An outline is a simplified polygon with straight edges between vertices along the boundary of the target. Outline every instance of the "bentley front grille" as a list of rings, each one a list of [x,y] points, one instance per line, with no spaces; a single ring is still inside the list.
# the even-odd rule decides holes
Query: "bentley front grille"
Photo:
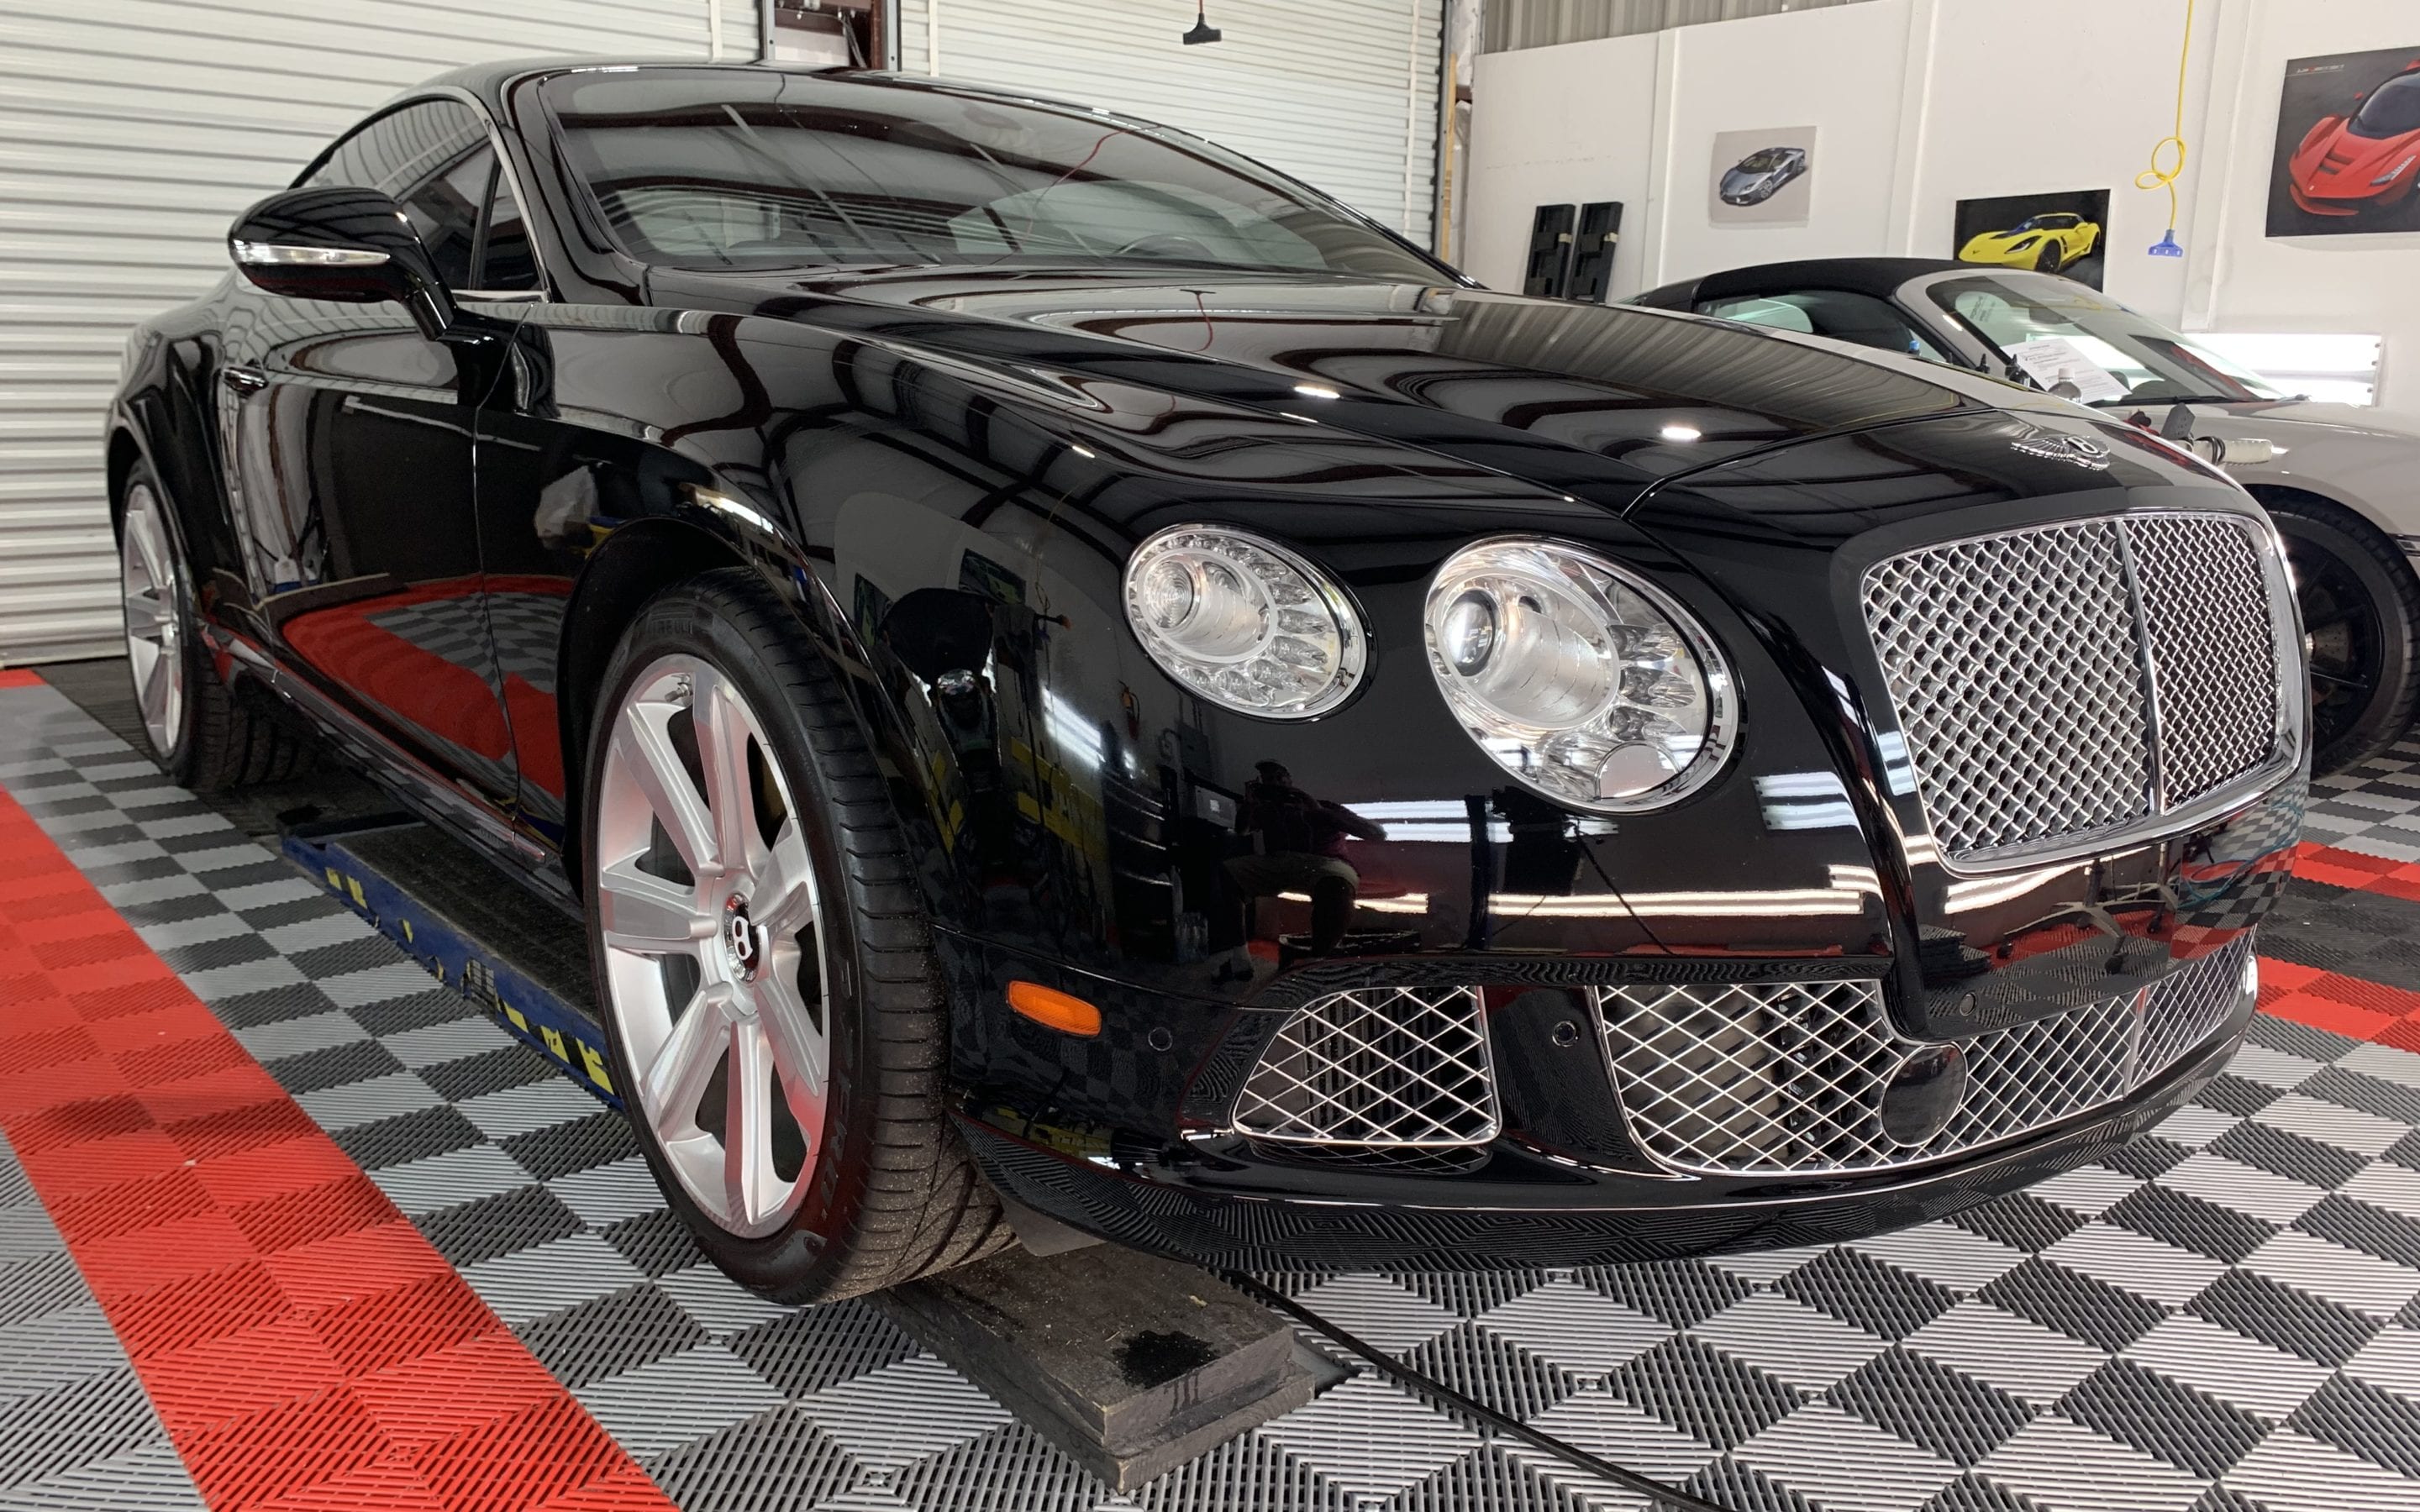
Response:
[[[2257,523],[2235,515],[2161,513],[2058,524],[1921,548],[1882,561],[1864,575],[1862,609],[1900,720],[1917,793],[1944,858],[1953,863],[2039,856],[2140,827],[2292,759],[2278,633],[2288,612]]]
[[[1901,1040],[1887,1021],[1879,981],[1854,980],[1736,984],[1635,984],[1592,989],[1621,1104],[1633,1135],[1649,1154],[1672,1169],[1707,1174],[1807,1175],[1868,1171],[1913,1164],[2010,1139],[2116,1102],[2170,1067],[2218,1029],[2243,992],[2252,940],[2249,933],[2150,987],[1947,1046]],[[1960,1094],[1914,1134],[1887,1127],[1885,1095],[1907,1072],[1960,1063]]]
[[[1371,988],[1326,995],[1295,1010],[1264,1049],[1241,1089],[1232,1120],[1234,1130],[1250,1137],[1278,1144],[1367,1151],[1451,1150],[1484,1145],[1497,1135],[1500,1120],[1480,993],[1475,987]]]

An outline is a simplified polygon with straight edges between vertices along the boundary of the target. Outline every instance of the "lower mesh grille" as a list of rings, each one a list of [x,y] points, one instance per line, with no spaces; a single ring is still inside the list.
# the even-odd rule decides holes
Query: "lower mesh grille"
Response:
[[[1474,987],[1404,988],[1349,991],[1314,1000],[1294,1012],[1263,1053],[1238,1096],[1232,1125],[1249,1137],[1277,1143],[1377,1150],[1454,1149],[1482,1145],[1496,1137],[1500,1122],[1479,992]]]
[[[1739,984],[1637,984],[1592,989],[1625,1118],[1643,1149],[1674,1169],[1720,1174],[1807,1174],[1869,1170],[1912,1164],[2009,1139],[2117,1101],[2168,1067],[2216,1030],[2238,1001],[2252,940],[2248,934],[2148,989],[1959,1043],[1967,1074],[1966,1093],[1944,1124],[1918,1145],[1895,1140],[1883,1127],[1883,1094],[1911,1055],[1930,1048],[1900,1038],[1887,1021],[1878,982],[1868,980]]]

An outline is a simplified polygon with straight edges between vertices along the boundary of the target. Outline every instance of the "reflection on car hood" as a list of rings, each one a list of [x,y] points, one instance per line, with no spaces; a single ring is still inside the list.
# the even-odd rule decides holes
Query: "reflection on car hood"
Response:
[[[2239,421],[2322,427],[2350,435],[2390,440],[2420,442],[2420,418],[2345,404],[2295,399],[2272,402],[2231,404],[2222,407],[2226,414]]]
[[[655,302],[776,316],[977,363],[1005,373],[1227,403],[1276,409],[1329,427],[1438,451],[1596,501],[1624,503],[1652,482],[1804,437],[2018,400],[2019,392],[1970,377],[1752,327],[1637,307],[1589,305],[1467,289],[1201,270],[1170,274],[922,270],[838,277],[659,270]]]

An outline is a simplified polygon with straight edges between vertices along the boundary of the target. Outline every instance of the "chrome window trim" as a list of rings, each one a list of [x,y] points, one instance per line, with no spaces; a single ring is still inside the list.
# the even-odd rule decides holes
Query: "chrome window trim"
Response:
[[[1868,565],[1857,579],[1857,627],[1882,673],[1880,707],[1888,711],[1887,732],[1905,745],[1907,736],[1873,631],[1862,609],[1873,576],[1887,564],[1914,555],[1999,541],[2040,532],[2072,529],[2102,518],[2117,526],[2145,670],[2152,789],[2149,813],[2126,821],[1953,857],[1940,845],[1919,779],[1908,795],[1923,820],[1923,834],[1935,841],[1933,862],[1953,878],[1980,877],[2083,858],[2190,831],[2248,806],[2293,775],[2303,764],[2307,734],[2307,682],[2286,670],[2302,666],[2301,624],[2297,600],[2286,573],[2284,548],[2273,523],[2230,510],[2160,508],[2049,522],[1933,541],[1895,552]],[[2280,670],[2274,748],[2271,759],[2184,803],[2167,805],[2156,709],[2156,680],[2148,675],[2155,651],[2148,634],[2143,597],[2134,580],[2132,538],[2125,522],[2163,517],[2227,521],[2255,540],[2269,600],[2274,664]]]

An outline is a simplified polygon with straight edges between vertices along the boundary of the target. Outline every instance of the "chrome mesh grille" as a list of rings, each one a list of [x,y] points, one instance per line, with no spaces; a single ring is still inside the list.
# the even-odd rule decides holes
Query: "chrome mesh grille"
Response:
[[[2170,803],[2191,801],[2265,762],[2275,744],[2278,677],[2267,585],[2256,538],[2231,517],[2173,515],[2145,517],[2128,527],[2158,690],[2164,783]]]
[[[1474,987],[1425,988],[1368,988],[1322,997],[1295,1011],[1263,1052],[1239,1093],[1232,1122],[1237,1133],[1277,1143],[1377,1149],[1442,1149],[1482,1145],[1497,1136],[1500,1122],[1480,995]]]
[[[1722,1174],[1809,1174],[1868,1170],[1912,1164],[2012,1138],[2119,1100],[2212,1034],[2237,1002],[2251,942],[2247,934],[2148,989],[1961,1042],[1969,1075],[1965,1097],[1937,1134],[1920,1145],[1901,1144],[1884,1131],[1882,1096],[1903,1058],[1922,1046],[1899,1037],[1887,1021],[1878,982],[1869,980],[1735,984],[1637,984],[1592,989],[1621,1102],[1632,1134],[1651,1155],[1672,1169]]]
[[[2164,514],[2085,520],[1922,548],[1876,563],[1863,580],[1863,610],[1904,735],[1918,793],[1943,855],[1954,862],[2032,849],[2123,827],[2224,787],[2279,754],[2280,693],[2272,590],[2253,525],[2234,516]]]

